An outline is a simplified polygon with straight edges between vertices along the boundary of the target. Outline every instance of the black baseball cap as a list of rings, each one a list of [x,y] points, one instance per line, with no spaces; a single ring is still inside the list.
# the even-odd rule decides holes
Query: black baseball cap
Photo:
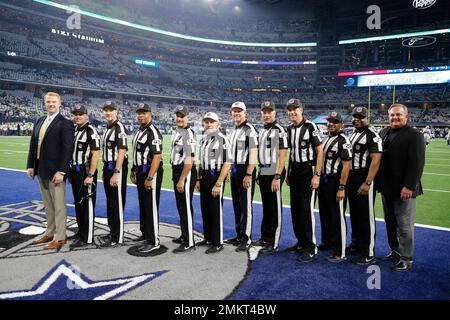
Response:
[[[262,103],[261,104],[261,110],[268,108],[268,109],[275,110],[275,106],[274,102],[270,100],[267,100]]]
[[[88,112],[87,113],[87,108],[83,105],[79,103],[75,103],[72,109],[72,114],[79,113],[87,114]]]
[[[340,123],[344,122],[343,121],[343,118],[342,118],[341,114],[337,113],[339,112],[333,111],[331,112],[330,112],[327,118],[327,121],[336,121]]]
[[[151,112],[151,108],[148,104],[142,102],[138,103],[138,104],[136,108],[136,112],[141,111]]]
[[[299,99],[292,98],[287,101],[286,106],[287,108],[291,107],[298,108],[303,108],[303,104],[302,103]]]
[[[176,106],[176,107],[174,111],[175,114],[179,113],[183,115],[183,116],[187,116],[189,113],[188,109],[187,108],[187,107],[180,105]]]
[[[118,110],[117,106],[112,101],[108,100],[103,104],[103,105],[102,109],[111,108],[115,110]]]
[[[367,118],[368,112],[367,108],[363,107],[355,107],[352,112],[352,116],[357,117]]]

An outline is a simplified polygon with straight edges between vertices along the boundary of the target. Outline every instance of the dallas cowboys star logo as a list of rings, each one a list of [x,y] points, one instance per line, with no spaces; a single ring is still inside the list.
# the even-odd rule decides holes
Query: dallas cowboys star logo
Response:
[[[6,292],[0,292],[0,300],[6,299],[35,300],[104,300],[113,299],[121,296],[127,292],[141,286],[162,275],[168,271],[166,270],[134,276],[98,281],[92,281],[84,275],[79,272],[76,267],[62,259],[58,264],[53,267],[33,288],[29,290]]]

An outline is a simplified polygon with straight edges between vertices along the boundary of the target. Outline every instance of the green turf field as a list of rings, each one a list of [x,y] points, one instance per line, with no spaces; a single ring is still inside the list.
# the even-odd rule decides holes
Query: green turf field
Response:
[[[418,223],[446,227],[450,227],[450,148],[442,138],[438,140],[433,140],[427,150],[426,157],[426,164],[422,180],[425,191],[425,195],[418,198],[417,205],[417,213],[416,222]],[[19,169],[25,169],[28,150],[29,137],[0,137],[0,167]],[[165,172],[163,182],[163,188],[173,189],[169,161],[170,137],[164,137],[163,155]],[[289,193],[286,185],[284,185],[283,194],[283,204],[289,204]],[[380,203],[380,197],[378,193],[376,204],[376,212],[378,217],[382,217],[382,211]],[[258,188],[255,193],[255,200],[261,200]],[[225,196],[231,196],[228,184],[226,188]]]

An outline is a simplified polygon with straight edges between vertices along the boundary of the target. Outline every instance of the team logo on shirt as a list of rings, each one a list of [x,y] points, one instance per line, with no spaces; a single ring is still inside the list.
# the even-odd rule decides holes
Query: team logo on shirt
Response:
[[[301,144],[302,147],[306,146],[306,142],[304,141],[302,141]]]
[[[360,150],[360,145],[356,145],[355,148],[356,150]]]
[[[314,130],[312,134],[314,136],[319,136],[319,131],[318,130]]]
[[[382,141],[383,140],[379,137],[374,137],[373,141],[376,143],[378,143]]]
[[[126,138],[126,134],[124,133],[119,133],[118,136],[120,138]]]
[[[348,143],[347,143],[343,145],[343,148],[350,150],[352,149],[352,145]]]

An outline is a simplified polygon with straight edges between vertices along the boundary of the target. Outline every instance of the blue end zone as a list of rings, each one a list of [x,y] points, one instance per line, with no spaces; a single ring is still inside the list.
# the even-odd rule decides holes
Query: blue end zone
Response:
[[[404,273],[391,271],[389,267],[393,264],[378,261],[377,264],[380,268],[380,289],[368,289],[367,285],[368,279],[373,273],[363,266],[359,266],[349,263],[334,264],[325,260],[327,254],[321,252],[317,261],[305,265],[296,261],[298,255],[281,251],[296,242],[293,232],[289,208],[284,208],[282,229],[279,253],[267,256],[260,255],[251,265],[251,269],[239,288],[229,297],[233,299],[277,299],[281,300],[290,299],[450,299],[450,232],[416,227],[414,268],[410,271]],[[30,200],[41,200],[38,184],[36,180],[32,182],[27,179],[24,173],[4,170],[0,170],[0,206]],[[178,225],[179,219],[173,193],[168,191],[162,191],[160,205],[160,221]],[[136,187],[128,186],[125,220],[138,220],[138,207]],[[224,238],[233,237],[235,233],[234,228],[234,216],[231,201],[224,200]],[[377,222],[376,251],[378,257],[389,253],[384,222]],[[261,204],[254,204],[253,239],[259,239],[262,212]],[[105,200],[103,185],[99,182],[97,198],[97,216],[105,217]],[[194,229],[202,233],[202,226],[199,197],[194,196]],[[67,202],[74,203],[70,185],[67,189]],[[320,219],[316,215],[316,235],[320,235]],[[74,215],[73,209],[69,209],[69,214]]]

